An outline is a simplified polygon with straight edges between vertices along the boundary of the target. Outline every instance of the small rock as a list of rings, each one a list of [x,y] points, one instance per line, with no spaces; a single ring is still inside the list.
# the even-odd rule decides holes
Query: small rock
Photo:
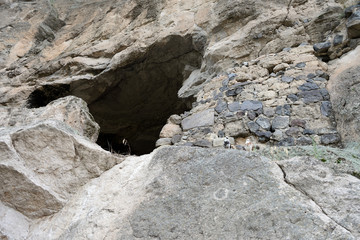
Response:
[[[262,142],[266,142],[267,141],[271,138],[272,134],[270,131],[257,131],[256,130],[255,135],[259,137],[259,141],[261,137],[262,138]]]
[[[159,135],[160,138],[171,138],[175,135],[183,133],[182,132],[182,130],[180,126],[172,123],[169,123],[164,125]]]
[[[236,94],[236,90],[235,89],[231,89],[231,90],[226,91],[226,93],[225,93],[227,97],[234,96],[238,95]]]
[[[299,86],[298,89],[302,91],[307,91],[319,89],[319,86],[315,83],[307,82],[304,84]]]
[[[293,77],[287,76],[282,76],[281,79],[282,82],[290,83],[295,79]]]
[[[234,77],[238,76],[234,73],[232,73],[228,75],[228,81],[230,81],[234,79],[236,78]]]
[[[313,73],[309,73],[307,76],[307,78],[312,79],[316,77],[317,76]]]
[[[232,102],[234,103],[229,103],[228,106],[229,111],[234,112],[239,111],[240,109],[240,103],[238,102]]]
[[[330,100],[330,96],[328,91],[326,90],[328,89],[323,88],[319,90],[321,91],[320,92],[324,100],[329,101]]]
[[[258,101],[251,100],[248,100],[244,101],[241,105],[241,110],[245,111],[247,110],[251,111],[251,110],[255,111],[263,108],[262,102]]]
[[[312,145],[312,139],[309,137],[301,137],[297,139],[296,140],[296,144],[299,145]]]
[[[209,141],[205,139],[201,139],[203,140],[199,140],[193,143],[194,145],[195,146],[208,148],[212,147],[212,143]]]
[[[290,127],[285,133],[287,134],[285,135],[292,136],[299,136],[301,132],[301,129],[298,127]]]
[[[181,123],[183,130],[187,130],[192,128],[205,126],[209,126],[214,124],[214,109],[208,109],[197,113],[195,113],[192,115],[183,119]]]
[[[271,126],[271,124],[269,120],[265,118],[261,117],[257,119],[256,122],[260,127],[266,130],[269,130]]]
[[[306,63],[302,62],[299,63],[294,66],[297,68],[304,68],[306,65]]]
[[[272,129],[280,129],[285,128],[289,126],[289,116],[278,116],[274,118],[272,124]]]
[[[254,133],[256,133],[260,128],[260,127],[256,122],[250,121],[252,122],[248,122],[247,125],[250,131]]]
[[[287,104],[283,106],[277,106],[275,112],[278,115],[285,115],[290,116],[291,112],[291,106]]]
[[[320,43],[317,43],[313,45],[314,51],[318,53],[326,53],[329,48],[331,47],[331,43],[329,42],[324,42]]]
[[[336,46],[342,44],[344,38],[343,35],[336,35],[333,40],[333,45]]]
[[[290,67],[289,66],[287,63],[283,63],[276,65],[273,69],[273,71],[274,73],[285,70]],[[276,76],[275,74],[274,76]]]
[[[227,91],[225,90],[228,90],[228,87],[226,86],[224,86],[219,89],[221,92]]]
[[[306,135],[314,135],[315,133],[313,130],[309,129],[304,129],[303,134]]]
[[[248,111],[247,114],[249,120],[253,121],[255,119],[257,115],[256,116],[256,112],[252,111]]]
[[[329,80],[329,75],[323,71],[321,70],[316,70],[316,75],[327,80]]]
[[[310,90],[312,91],[307,91],[299,92],[298,95],[301,98],[303,98],[303,102],[306,104],[311,103],[322,101],[323,99],[321,92],[318,90]]]
[[[182,135],[178,134],[179,135],[174,135],[171,139],[171,143],[174,144],[175,144],[181,141],[182,137]]]
[[[296,77],[295,80],[306,80],[307,77],[304,75],[300,75]]]
[[[293,127],[298,127],[305,128],[306,122],[305,120],[297,119],[293,119],[291,122],[290,126]]]
[[[263,111],[264,111],[264,115],[268,117],[273,117],[275,114],[275,109],[273,108],[264,108]]]
[[[283,48],[283,50],[281,51],[288,52],[292,49],[288,47],[287,48]]]
[[[280,146],[294,146],[295,143],[293,138],[291,137],[287,138],[286,138],[280,141],[277,145]]]
[[[167,145],[171,145],[172,143],[172,139],[170,138],[161,138],[157,140],[155,146],[158,147]]]
[[[225,101],[221,100],[220,99],[217,103],[216,108],[215,106],[215,111],[220,114],[222,112],[226,109],[227,105],[227,103]]]
[[[218,137],[223,138],[221,137],[225,137],[225,135],[224,131],[220,130],[218,132]]]
[[[327,116],[325,117],[329,117],[331,114],[332,109],[330,101],[323,101],[321,104],[320,110],[321,110],[322,115]]]
[[[316,81],[325,82],[327,81],[325,78],[319,77],[316,77],[312,80]]]
[[[340,142],[340,138],[338,134],[326,134],[321,136],[321,143],[325,145],[331,144],[335,144]]]
[[[297,101],[298,99],[298,98],[295,94],[291,94],[286,97],[293,102]]]
[[[177,125],[181,124],[181,122],[182,118],[178,115],[174,114],[175,115],[171,115],[169,118],[169,122],[175,124],[179,124]]]
[[[277,129],[276,129],[274,133],[273,131],[272,138],[273,139],[279,141],[283,138],[283,132],[281,130]]]

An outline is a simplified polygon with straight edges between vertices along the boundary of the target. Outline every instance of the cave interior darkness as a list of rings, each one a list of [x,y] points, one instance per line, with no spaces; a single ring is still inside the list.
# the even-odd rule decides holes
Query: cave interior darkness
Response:
[[[190,35],[185,36],[173,35],[153,44],[143,56],[124,67],[109,71],[102,75],[102,79],[111,80],[111,85],[98,97],[90,101],[84,98],[95,120],[100,126],[100,133],[97,142],[103,149],[125,155],[131,147],[131,154],[138,155],[146,154],[153,151],[160,132],[169,117],[173,114],[179,114],[190,109],[194,98],[180,99],[177,94],[183,83],[193,70],[201,68],[202,54],[195,50]],[[67,95],[83,96],[65,85],[60,85],[56,87],[42,87],[34,91],[28,98],[28,107],[38,107],[45,106],[48,102]],[[127,140],[128,144],[124,144],[123,139]],[[91,88],[97,88],[96,84]]]

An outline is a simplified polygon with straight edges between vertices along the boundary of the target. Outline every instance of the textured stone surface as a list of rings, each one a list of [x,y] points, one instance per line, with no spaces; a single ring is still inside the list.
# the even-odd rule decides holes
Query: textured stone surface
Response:
[[[289,126],[289,117],[287,116],[277,116],[279,117],[275,117],[272,123],[272,128],[274,129],[278,129],[285,128]]]
[[[48,121],[31,126],[19,128],[8,131],[0,130],[1,135],[0,142],[0,164],[1,178],[0,197],[1,201],[15,208],[23,214],[31,218],[38,218],[50,215],[60,210],[64,204],[76,191],[80,187],[86,183],[91,179],[97,177],[102,173],[123,160],[102,149],[97,145],[80,137],[73,134],[72,130],[63,123],[55,120]]]
[[[201,112],[196,113],[182,120],[181,124],[184,131],[185,130],[193,128],[212,125],[214,124],[214,110],[212,109],[208,109]]]
[[[263,105],[262,106],[262,102],[259,101],[248,100],[244,101],[241,105],[241,110],[245,111],[248,110],[256,111],[257,110],[262,109]]]
[[[161,131],[159,136],[161,137],[159,138],[171,138],[175,135],[183,133],[180,126],[176,124],[169,123],[165,125],[164,126]]]
[[[140,157],[131,157],[87,185],[57,214],[47,221],[41,222],[33,226],[28,239],[81,239],[86,238],[101,239],[105,237],[111,239],[147,239],[156,237],[163,239],[251,239],[282,239],[286,238],[295,239],[355,239],[359,237],[358,223],[359,213],[359,179],[345,174],[339,175],[334,173],[324,165],[302,164],[303,158],[280,162],[283,171],[274,163],[265,158],[251,156],[245,152],[236,150],[166,147],[156,150],[153,154]],[[67,218],[63,216],[73,216],[77,218]]]
[[[240,120],[240,121],[231,122],[226,124],[225,127],[224,131],[227,137],[228,136],[234,137],[239,136],[246,136],[249,134],[248,129],[245,125],[243,121]]]

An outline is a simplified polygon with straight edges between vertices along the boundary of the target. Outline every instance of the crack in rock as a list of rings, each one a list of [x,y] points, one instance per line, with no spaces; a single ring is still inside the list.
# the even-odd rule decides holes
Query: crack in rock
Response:
[[[322,213],[330,219],[339,226],[347,231],[352,234],[352,231],[346,227],[342,225],[326,213],[326,211],[318,204],[314,198],[305,191],[289,181],[287,178],[287,175],[285,171],[282,166],[277,163],[276,163],[281,170],[283,174],[283,178],[285,183],[297,191],[301,193],[313,202],[317,206],[318,206]]]

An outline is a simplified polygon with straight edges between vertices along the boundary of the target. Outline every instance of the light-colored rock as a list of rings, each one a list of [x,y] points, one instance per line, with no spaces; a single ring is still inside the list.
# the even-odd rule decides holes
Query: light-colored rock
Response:
[[[291,165],[291,161],[281,170],[277,164],[262,157],[252,157],[242,151],[218,149],[206,149],[183,147],[161,147],[152,154],[139,157],[130,157],[120,164],[89,183],[78,192],[59,213],[32,226],[31,232],[27,239],[116,239],[147,239],[156,236],[162,239],[182,238],[209,239],[247,239],[251,238],[262,239],[266,238],[273,239],[324,239],[357,239],[358,233],[356,218],[359,214],[357,204],[359,179],[345,175],[337,176],[338,183],[327,184],[329,170],[324,166],[319,170],[306,164],[299,165],[309,178],[306,187],[299,179],[306,179],[302,175],[286,167]],[[331,204],[340,185],[343,198],[347,204]],[[352,218],[337,218],[338,210],[347,212]],[[321,179],[324,171],[327,175]],[[294,180],[295,186],[290,184]]]
[[[236,137],[240,136],[245,137],[249,135],[249,131],[248,128],[245,123],[241,120],[238,121],[226,123],[224,131],[227,136]]]
[[[91,179],[97,177],[103,172],[109,169],[116,164],[123,160],[102,149],[97,145],[79,136],[73,135],[73,131],[63,123],[55,120],[49,120],[38,124],[25,127],[16,128],[12,130],[1,130],[0,146],[2,149],[0,156],[1,182],[6,183],[1,185],[0,197],[1,201],[15,208],[23,214],[31,218],[37,218],[50,215],[60,210],[70,196],[75,193],[78,188],[83,185]]]
[[[0,108],[0,127],[15,127],[24,126],[47,120],[57,120],[65,123],[78,135],[83,136],[94,142],[97,140],[100,128],[90,113],[86,103],[82,99],[72,96],[62,98],[58,99],[48,104],[47,106],[38,108],[10,108],[8,107]]]
[[[168,145],[172,145],[172,141],[171,140],[173,139],[169,138],[161,138],[157,140],[155,144],[155,147],[165,146]]]
[[[0,238],[3,239],[26,239],[29,233],[29,229],[30,223],[29,219],[15,210],[11,208],[6,206],[1,202],[0,203]]]
[[[161,137],[159,138],[171,138],[175,135],[181,134],[182,132],[182,130],[180,126],[175,124],[169,123],[165,125],[164,126],[161,131],[159,136]]]
[[[214,125],[214,109],[208,109],[197,113],[195,113],[190,116],[183,119],[181,123],[182,129],[185,130],[191,129],[197,127],[209,126]]]

